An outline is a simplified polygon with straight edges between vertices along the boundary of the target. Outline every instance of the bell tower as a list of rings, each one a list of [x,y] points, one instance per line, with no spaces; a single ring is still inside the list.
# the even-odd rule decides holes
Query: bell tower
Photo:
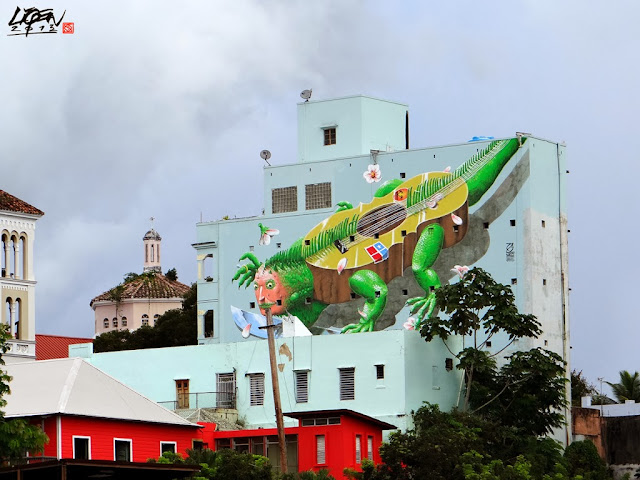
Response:
[[[151,217],[152,227],[143,237],[144,251],[144,267],[143,272],[152,272],[150,271],[161,273],[161,264],[160,260],[161,250],[161,237],[153,227],[153,223],[154,217]]]

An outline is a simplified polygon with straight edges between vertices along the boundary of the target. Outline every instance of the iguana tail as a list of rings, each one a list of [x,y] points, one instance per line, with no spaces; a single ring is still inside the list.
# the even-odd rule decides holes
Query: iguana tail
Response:
[[[461,177],[465,179],[469,190],[468,203],[471,206],[478,202],[482,196],[486,193],[493,184],[501,171],[508,162],[518,150],[520,146],[520,141],[516,138],[508,140],[503,140],[491,142],[487,148],[477,154],[458,168],[454,173],[454,177]],[[522,144],[527,139],[522,138]]]

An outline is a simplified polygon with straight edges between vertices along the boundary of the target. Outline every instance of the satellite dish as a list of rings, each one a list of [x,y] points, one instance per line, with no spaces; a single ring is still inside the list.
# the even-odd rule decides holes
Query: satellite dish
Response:
[[[260,152],[260,156],[270,167],[270,163],[268,161],[271,156],[271,152],[270,151],[265,149]]]
[[[312,89],[304,89],[300,94],[301,98],[303,98],[307,103],[311,97],[312,93]]]

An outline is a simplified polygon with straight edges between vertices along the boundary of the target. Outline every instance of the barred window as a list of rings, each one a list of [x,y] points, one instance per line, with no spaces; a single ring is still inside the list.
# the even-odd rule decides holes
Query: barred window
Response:
[[[361,435],[356,435],[355,440],[355,449],[356,457],[355,459],[357,464],[360,464],[362,459],[362,450],[361,439]]]
[[[272,213],[283,213],[297,211],[297,186],[290,186],[292,187],[287,187],[272,189]]]
[[[368,436],[367,441],[367,458],[372,461],[373,461],[373,438],[372,436]]]
[[[122,326],[125,327],[128,325],[127,319],[128,318],[123,316],[122,319]]]
[[[305,208],[308,210],[324,208],[328,208],[332,206],[331,191],[331,182],[324,182],[326,183],[310,184],[305,186]]]
[[[141,323],[142,326],[148,326],[149,324],[149,318],[147,314],[143,314],[142,316]]]
[[[325,435],[316,435],[316,464],[323,464],[326,462],[325,443]]]
[[[355,367],[348,368],[339,368],[339,380],[340,400],[355,400]]]
[[[254,374],[249,374],[250,384],[250,406],[257,406],[264,405],[264,394],[265,390],[264,377],[264,373],[258,373]]]
[[[109,328],[109,322],[108,318],[104,318],[103,323],[103,327],[105,328]]]
[[[296,403],[308,403],[308,371],[295,371],[295,391]]]
[[[118,326],[118,322],[117,318],[114,317],[112,321],[114,329],[115,328],[119,327]]]

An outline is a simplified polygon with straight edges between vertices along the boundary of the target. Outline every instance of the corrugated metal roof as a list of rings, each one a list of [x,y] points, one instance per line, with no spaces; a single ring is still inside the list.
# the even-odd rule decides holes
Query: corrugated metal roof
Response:
[[[13,378],[10,383],[11,393],[5,397],[7,404],[4,409],[6,418],[61,414],[187,426],[199,427],[147,398],[80,358],[69,358],[19,363],[6,365],[4,368]]]
[[[36,360],[45,360],[63,358],[68,358],[68,348],[70,344],[87,343],[93,343],[93,338],[84,338],[50,335],[36,334]]]

